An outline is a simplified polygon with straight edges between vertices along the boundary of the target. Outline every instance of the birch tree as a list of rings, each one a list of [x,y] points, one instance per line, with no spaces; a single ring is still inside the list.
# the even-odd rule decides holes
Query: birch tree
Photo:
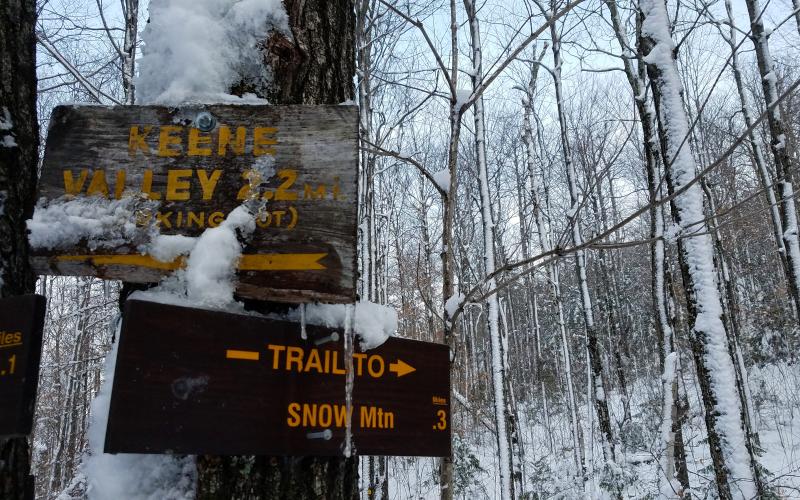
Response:
[[[718,494],[722,498],[752,498],[764,492],[762,486],[757,480],[757,463],[747,445],[739,396],[733,384],[734,367],[729,353],[720,297],[716,282],[716,268],[713,244],[709,235],[703,209],[703,194],[695,179],[696,164],[685,141],[689,134],[689,122],[683,106],[683,90],[674,55],[674,46],[665,4],[660,0],[641,0],[640,7],[642,15],[641,44],[646,54],[644,58],[651,79],[658,119],[662,159],[671,193],[678,193],[672,201],[673,218],[682,229],[696,231],[691,236],[679,241],[679,256],[684,283],[692,338],[691,343],[704,405],[709,446],[714,466]]]

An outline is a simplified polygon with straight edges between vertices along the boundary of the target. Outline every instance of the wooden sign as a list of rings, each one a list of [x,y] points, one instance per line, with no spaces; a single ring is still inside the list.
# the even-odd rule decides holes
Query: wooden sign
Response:
[[[0,299],[0,437],[27,435],[31,433],[37,387],[46,301],[44,296],[37,295],[27,295]]]
[[[59,106],[52,112],[38,194],[46,200],[37,210],[76,199],[96,203],[93,212],[114,209],[114,218],[126,213],[133,230],[120,223],[108,229],[119,233],[34,245],[32,264],[38,274],[88,275],[134,282],[156,282],[169,272],[186,264],[183,258],[164,262],[149,255],[147,245],[156,229],[159,233],[198,236],[206,229],[218,226],[233,209],[245,202],[259,206],[256,227],[239,263],[238,293],[246,297],[284,301],[353,302],[356,296],[357,168],[357,106],[303,106],[202,105],[173,108],[153,106]]]
[[[353,353],[354,384],[350,409],[346,399],[346,363],[340,330],[307,325],[307,340],[302,339],[299,323],[130,300],[126,304],[114,379],[105,447],[106,453],[162,453],[230,455],[343,455],[349,419],[352,433],[352,453],[364,455],[450,456],[449,355],[445,345],[393,338],[374,350]]]

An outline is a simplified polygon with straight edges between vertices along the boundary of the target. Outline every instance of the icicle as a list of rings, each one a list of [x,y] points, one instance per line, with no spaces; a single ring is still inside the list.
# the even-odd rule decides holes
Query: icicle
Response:
[[[307,340],[306,322],[305,310],[305,303],[301,303],[299,307],[300,316],[301,336],[302,340]]]
[[[352,395],[354,383],[353,352],[354,354],[354,315],[355,304],[349,304],[346,306],[344,340],[344,350],[346,377],[346,401],[346,427],[344,456],[349,457],[353,455],[352,442],[352,411],[353,407],[352,400]]]

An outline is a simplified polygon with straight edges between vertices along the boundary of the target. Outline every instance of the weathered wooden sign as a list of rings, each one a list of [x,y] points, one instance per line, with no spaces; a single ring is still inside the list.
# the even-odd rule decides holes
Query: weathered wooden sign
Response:
[[[205,229],[218,226],[233,209],[245,202],[259,204],[256,229],[239,263],[238,293],[246,297],[290,301],[352,302],[355,298],[357,209],[357,108],[353,106],[307,106],[200,105],[175,108],[152,106],[59,106],[52,112],[38,193],[46,202],[36,210],[74,199],[94,201],[94,212],[114,211],[107,219],[129,211],[129,222],[137,229],[123,231],[127,238],[111,235],[42,243],[35,247],[31,263],[38,274],[89,275],[135,282],[157,282],[166,273],[185,265],[182,258],[164,262],[147,253],[147,244],[155,227],[161,234],[200,235]]]
[[[0,299],[0,437],[26,435],[31,433],[37,387],[46,301],[42,295],[26,295]]]
[[[354,385],[349,410],[346,399],[346,363],[341,335],[334,335],[335,329],[307,325],[307,340],[302,339],[298,323],[130,300],[126,303],[113,386],[105,449],[109,453],[139,453],[295,455],[340,455],[344,452],[348,420],[352,434],[352,453],[366,455],[450,456],[450,425],[448,349],[445,345],[392,338],[378,348],[353,354]]]

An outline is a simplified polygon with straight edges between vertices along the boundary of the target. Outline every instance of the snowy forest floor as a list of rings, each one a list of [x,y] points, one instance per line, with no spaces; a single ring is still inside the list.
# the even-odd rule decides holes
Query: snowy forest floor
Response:
[[[759,460],[768,473],[767,480],[771,490],[780,498],[800,498],[800,364],[779,363],[750,368],[749,376],[762,451]],[[525,451],[524,494],[518,498],[565,499],[582,497],[582,486],[575,477],[576,470],[570,445],[569,423],[565,406],[551,403],[549,428],[545,425],[541,411],[527,412],[520,409],[521,428]],[[653,384],[636,383],[631,394],[631,419],[619,427],[624,413],[621,396],[615,392],[611,394],[612,411],[616,422],[617,448],[622,457],[623,497],[631,499],[658,498],[657,430],[660,419],[660,387]],[[477,421],[468,421],[461,427],[471,430],[457,435],[454,451],[456,459],[456,499],[498,498],[499,482],[496,446],[493,434]],[[692,498],[715,498],[713,474],[707,443],[699,390],[693,376],[684,371],[683,382],[690,406],[688,420],[683,428]],[[436,481],[437,460],[428,458],[391,458],[389,462],[389,497],[396,500],[439,499],[439,487]],[[591,458],[595,471],[591,497],[599,499],[612,498],[601,488],[603,461],[595,424],[590,428],[585,402],[580,417],[586,442],[595,444],[586,448],[586,456]]]

